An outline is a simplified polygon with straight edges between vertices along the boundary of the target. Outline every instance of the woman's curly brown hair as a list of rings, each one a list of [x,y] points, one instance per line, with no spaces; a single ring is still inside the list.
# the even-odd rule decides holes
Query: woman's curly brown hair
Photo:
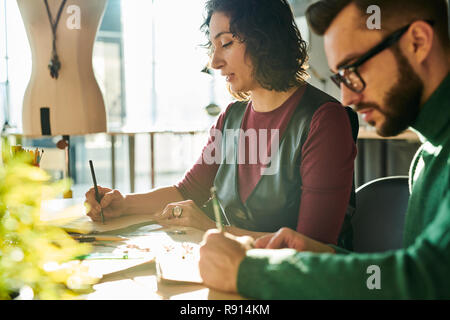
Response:
[[[206,17],[201,28],[209,40],[209,26],[213,12],[222,12],[230,18],[230,32],[246,44],[246,52],[252,60],[254,77],[264,89],[279,91],[285,91],[297,85],[302,85],[309,76],[306,70],[308,57],[307,52],[307,44],[302,38],[299,30],[295,22],[292,10],[286,0],[208,0],[205,5]],[[234,92],[230,91],[233,96],[241,100],[249,99],[249,92]],[[212,45],[209,41],[205,46],[211,49]]]

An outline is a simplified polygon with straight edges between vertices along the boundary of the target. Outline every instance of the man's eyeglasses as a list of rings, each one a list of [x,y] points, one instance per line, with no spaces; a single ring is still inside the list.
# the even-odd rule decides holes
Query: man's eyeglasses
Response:
[[[361,93],[365,88],[366,84],[358,72],[358,68],[367,61],[382,51],[396,43],[410,27],[412,23],[394,32],[387,37],[381,42],[366,53],[353,63],[349,65],[339,68],[338,72],[330,77],[339,88],[342,83],[351,90],[357,93]],[[429,20],[425,20],[428,24],[433,25],[434,21]]]

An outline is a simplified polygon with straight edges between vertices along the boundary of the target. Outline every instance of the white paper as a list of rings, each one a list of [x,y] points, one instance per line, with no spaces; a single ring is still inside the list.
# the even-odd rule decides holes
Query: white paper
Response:
[[[100,222],[93,222],[90,217],[86,215],[86,208],[82,199],[56,199],[43,201],[41,208],[41,221],[43,223],[60,227],[70,232],[86,233],[98,233],[112,231],[147,222],[149,223],[153,222],[152,215],[127,215],[112,219],[105,220],[105,225]]]

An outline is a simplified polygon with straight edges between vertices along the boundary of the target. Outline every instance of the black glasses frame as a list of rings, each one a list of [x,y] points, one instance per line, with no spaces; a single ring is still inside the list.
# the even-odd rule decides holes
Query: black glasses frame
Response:
[[[358,68],[367,61],[379,53],[388,48],[397,42],[410,27],[414,22],[401,28],[394,32],[388,36],[378,44],[364,54],[353,63],[339,68],[338,72],[329,77],[339,88],[341,83],[342,83],[351,90],[357,93],[361,93],[366,87],[366,83],[358,72]],[[349,71],[355,73],[361,82],[362,84],[362,89],[358,89],[352,88],[350,84],[346,80],[344,76],[345,71]],[[430,20],[423,20],[432,26],[434,25],[434,21]]]

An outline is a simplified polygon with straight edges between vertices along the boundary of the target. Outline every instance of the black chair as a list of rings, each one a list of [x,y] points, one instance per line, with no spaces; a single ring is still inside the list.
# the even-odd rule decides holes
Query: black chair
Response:
[[[382,252],[394,249],[402,248],[402,242],[405,214],[407,210],[409,195],[408,177],[404,176],[394,176],[374,180],[367,183],[360,187],[356,191],[356,210],[351,222],[353,230],[353,252]]]

